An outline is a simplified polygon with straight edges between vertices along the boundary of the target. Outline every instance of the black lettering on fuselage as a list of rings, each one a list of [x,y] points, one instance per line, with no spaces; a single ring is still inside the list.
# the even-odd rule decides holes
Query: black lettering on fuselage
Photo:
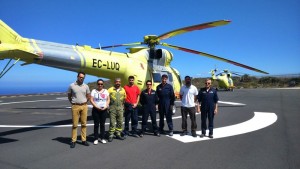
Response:
[[[96,59],[93,59],[93,62],[92,67],[95,67],[96,69],[96,63],[97,65]]]
[[[116,70],[119,71],[120,67],[120,65],[117,61],[116,63]]]
[[[93,62],[92,67],[99,68],[103,67],[102,66],[102,61],[101,60],[93,59]]]
[[[119,71],[120,69],[120,64],[117,62],[111,62],[107,61],[107,69],[115,70]]]
[[[101,68],[102,66],[102,61],[100,60],[98,60],[98,68]]]
[[[107,61],[105,65],[104,62],[102,65],[102,60],[94,59],[93,58],[92,67],[97,68],[102,68],[103,65],[103,69],[105,66],[107,69],[120,71],[120,64],[117,62]]]

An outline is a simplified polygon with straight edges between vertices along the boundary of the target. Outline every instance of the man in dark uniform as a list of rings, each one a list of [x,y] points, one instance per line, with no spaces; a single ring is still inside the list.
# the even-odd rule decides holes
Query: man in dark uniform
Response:
[[[159,124],[159,129],[162,134],[164,133],[164,116],[166,116],[166,120],[168,125],[169,131],[169,136],[173,136],[173,131],[172,112],[174,104],[175,98],[173,87],[169,84],[167,82],[168,76],[165,74],[163,74],[161,80],[162,80],[161,84],[158,85],[156,89],[157,94],[159,98],[159,104],[158,106],[160,119]]]
[[[142,137],[146,129],[147,125],[147,121],[150,114],[154,135],[155,135],[159,137],[160,135],[158,131],[156,120],[156,107],[158,104],[158,99],[157,94],[155,90],[152,90],[152,82],[151,80],[147,80],[146,82],[146,86],[147,88],[143,91],[141,93],[140,102],[142,106],[143,110],[142,119],[142,131],[140,136]]]
[[[218,112],[218,105],[217,103],[219,99],[217,93],[216,89],[212,88],[211,85],[211,79],[206,79],[205,85],[206,87],[205,88],[201,88],[198,95],[198,100],[200,107],[198,105],[198,112],[201,111],[201,127],[202,133],[200,136],[201,138],[205,136],[207,128],[206,120],[208,117],[208,124],[209,134],[209,138],[213,138],[213,130],[214,124],[213,126],[214,114],[215,116]]]

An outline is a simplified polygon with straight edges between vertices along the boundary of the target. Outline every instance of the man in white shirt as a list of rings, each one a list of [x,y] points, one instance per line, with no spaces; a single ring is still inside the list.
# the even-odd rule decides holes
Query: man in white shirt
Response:
[[[186,76],[185,79],[185,85],[181,87],[180,92],[180,97],[182,104],[181,108],[182,120],[182,127],[183,133],[182,131],[181,136],[187,135],[188,134],[187,129],[187,115],[189,114],[191,121],[191,133],[193,137],[197,137],[196,132],[197,127],[196,118],[196,113],[195,104],[197,100],[198,91],[196,87],[195,86],[191,84],[191,78],[190,76]]]

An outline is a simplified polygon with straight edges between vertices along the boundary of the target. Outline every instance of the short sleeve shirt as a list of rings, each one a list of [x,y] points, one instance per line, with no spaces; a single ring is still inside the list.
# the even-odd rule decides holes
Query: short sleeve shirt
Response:
[[[137,98],[139,94],[140,96],[140,91],[138,87],[136,85],[132,85],[132,86],[127,85],[125,86],[124,87],[124,88],[126,92],[126,97],[125,101],[129,103],[133,104],[137,103]]]
[[[93,101],[95,102],[97,106],[101,108],[101,107],[105,107],[107,103],[107,101],[109,94],[107,90],[105,89],[104,88],[101,92],[95,89],[93,89],[91,93],[92,98],[93,96]]]
[[[72,101],[70,102],[75,103],[79,103],[77,104],[85,103],[87,102],[87,98],[86,95],[89,94],[90,94],[90,90],[88,86],[89,85],[84,84],[84,83],[80,85],[77,84],[77,82],[75,82],[71,84],[70,85],[68,89],[68,94],[69,92],[72,96],[71,97]]]
[[[198,91],[196,87],[193,85],[189,86],[191,87],[183,86],[182,86],[180,90],[180,94],[182,97],[182,106],[185,107],[195,107],[195,96],[199,95],[198,94]]]

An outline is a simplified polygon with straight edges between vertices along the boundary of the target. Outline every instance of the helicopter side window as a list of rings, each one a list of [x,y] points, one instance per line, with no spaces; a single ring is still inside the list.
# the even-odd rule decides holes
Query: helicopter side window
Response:
[[[160,73],[153,73],[153,79],[154,83],[158,83],[161,82],[161,77]]]
[[[173,82],[173,78],[171,73],[168,73],[168,78],[169,82]]]

